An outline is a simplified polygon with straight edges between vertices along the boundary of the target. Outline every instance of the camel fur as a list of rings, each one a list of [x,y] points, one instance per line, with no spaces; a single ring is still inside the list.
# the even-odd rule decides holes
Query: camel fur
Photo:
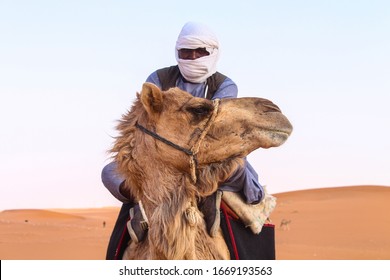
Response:
[[[197,209],[197,202],[203,197],[209,196],[217,190],[218,184],[226,180],[238,167],[243,165],[243,158],[254,150],[261,147],[266,148],[278,146],[285,142],[292,130],[292,126],[276,105],[266,99],[252,98],[221,99],[217,109],[212,101],[202,98],[197,98],[177,88],[172,88],[164,92],[151,83],[145,83],[130,111],[123,116],[117,127],[119,134],[112,149],[120,173],[125,177],[128,195],[136,201],[141,201],[149,222],[147,238],[139,243],[130,242],[124,254],[124,259],[229,259],[229,253],[221,233],[212,239],[207,232],[202,213]],[[198,144],[196,171],[196,182],[191,177],[191,165],[188,155],[141,131],[135,124],[140,125],[183,148],[190,150],[194,145]],[[209,131],[204,131],[207,126]]]

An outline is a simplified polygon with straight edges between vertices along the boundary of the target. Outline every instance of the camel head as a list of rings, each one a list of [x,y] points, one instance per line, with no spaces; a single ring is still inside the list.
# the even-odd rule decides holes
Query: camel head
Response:
[[[215,100],[211,101],[203,98],[197,98],[177,88],[173,88],[163,92],[153,84],[145,83],[130,111],[125,114],[117,127],[119,134],[112,149],[121,174],[126,178],[126,186],[130,196],[136,201],[141,201],[149,222],[148,239],[138,244],[132,242],[126,250],[128,259],[227,259],[227,249],[223,238],[211,238],[207,233],[203,215],[197,207],[197,202],[202,198],[216,191],[219,183],[224,182],[244,162],[243,158],[255,149],[275,147],[285,142],[292,130],[292,126],[276,105],[267,100],[258,98],[242,98]]]
[[[156,86],[150,83],[145,83],[130,112],[124,115],[118,127],[120,134],[112,150],[116,154],[115,158],[125,176],[130,178],[130,184],[135,185],[140,181],[142,176],[147,176],[147,169],[160,167],[165,170],[160,173],[185,174],[194,177],[194,164],[196,169],[195,179],[202,187],[197,189],[205,194],[215,191],[217,183],[226,180],[238,166],[243,163],[243,158],[256,149],[276,147],[284,143],[292,131],[292,127],[290,123],[277,106],[268,100],[260,98],[245,98],[223,99],[218,102],[195,97],[175,87],[163,92]],[[192,156],[187,152],[193,152]]]

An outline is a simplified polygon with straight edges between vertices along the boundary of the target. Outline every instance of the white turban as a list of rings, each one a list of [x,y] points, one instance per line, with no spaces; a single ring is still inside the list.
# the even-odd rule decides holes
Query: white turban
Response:
[[[176,58],[181,73],[185,79],[193,83],[201,83],[216,72],[216,67],[219,56],[219,43],[216,36],[212,30],[203,24],[192,22],[188,22],[183,27],[177,39],[175,53]],[[180,59],[177,51],[184,48],[189,49],[205,48],[211,54],[192,60]]]

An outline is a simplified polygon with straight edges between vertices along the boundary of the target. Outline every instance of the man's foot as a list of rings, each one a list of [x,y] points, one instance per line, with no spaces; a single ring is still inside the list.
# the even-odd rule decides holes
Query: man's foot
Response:
[[[200,211],[203,213],[206,224],[206,227],[208,232],[211,237],[215,237],[219,228],[220,224],[220,208],[221,200],[223,192],[221,190],[217,190],[215,193],[205,198],[200,202],[198,206]]]
[[[138,203],[140,204],[136,204],[133,208],[131,208],[129,212],[130,216],[130,220],[127,223],[127,225],[128,231],[133,242],[137,243],[143,241],[147,233],[148,229],[148,221],[141,202]]]

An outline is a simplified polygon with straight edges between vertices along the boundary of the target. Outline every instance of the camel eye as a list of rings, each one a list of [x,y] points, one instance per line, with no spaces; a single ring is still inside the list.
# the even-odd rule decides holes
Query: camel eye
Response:
[[[213,105],[209,104],[203,104],[196,106],[187,108],[187,111],[192,114],[193,118],[193,121],[198,122],[200,121],[209,115],[213,108]]]
[[[211,106],[206,106],[205,105],[201,106],[188,108],[188,111],[194,115],[198,116],[199,117],[205,116],[209,114],[212,108]]]

